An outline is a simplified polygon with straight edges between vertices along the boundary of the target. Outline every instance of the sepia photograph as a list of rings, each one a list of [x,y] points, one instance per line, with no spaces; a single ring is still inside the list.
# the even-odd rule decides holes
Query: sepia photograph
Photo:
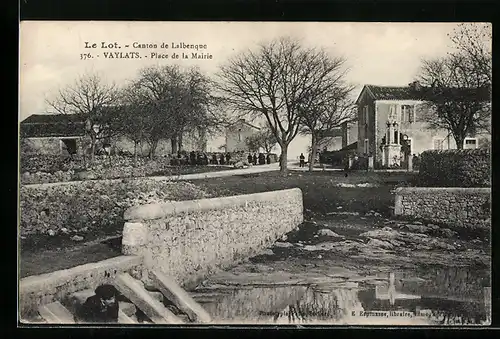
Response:
[[[21,21],[19,38],[18,317],[19,326],[71,324],[75,326],[234,325],[282,325],[491,326],[491,151],[492,23],[475,22],[371,22]]]

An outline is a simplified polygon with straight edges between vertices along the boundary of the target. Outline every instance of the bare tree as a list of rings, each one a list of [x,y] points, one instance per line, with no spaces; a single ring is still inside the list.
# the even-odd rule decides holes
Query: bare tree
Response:
[[[479,82],[478,87],[485,86],[491,86],[492,82],[492,28],[491,24],[477,23],[462,23],[454,30],[450,37],[451,40],[454,44],[456,51],[455,53],[462,55],[467,62],[469,68],[472,69],[472,73],[475,74]]]
[[[182,148],[182,139],[185,132],[198,131],[199,137],[204,138],[207,129],[215,124],[214,114],[210,107],[215,104],[211,94],[211,81],[196,68],[183,70],[177,66],[168,66],[158,67],[154,66],[142,69],[134,85],[137,92],[142,97],[141,101],[147,106],[151,123],[147,135],[147,139],[151,147],[150,157],[153,157],[158,142],[162,139],[171,139],[173,153]]]
[[[120,101],[119,122],[117,125],[121,134],[133,141],[134,145],[134,165],[137,163],[138,147],[146,140],[153,121],[152,117],[153,113],[153,109],[150,104],[145,98],[146,97],[142,92],[141,94],[133,84],[128,86],[121,91]]]
[[[308,105],[309,109],[302,111],[302,124],[301,133],[311,135],[311,155],[309,163],[309,171],[313,171],[317,150],[321,145],[326,143],[329,139],[328,135],[330,131],[340,127],[343,123],[355,120],[355,104],[349,97],[354,87],[343,83],[343,73],[330,80],[334,82],[323,95],[317,96],[311,96],[312,101]]]
[[[326,90],[321,84],[332,74],[332,64],[324,51],[313,48],[307,48],[291,38],[280,38],[269,43],[259,45],[257,50],[243,52],[230,60],[227,64],[222,66],[218,75],[218,89],[230,106],[236,111],[256,117],[264,118],[281,148],[280,170],[284,173],[287,169],[287,153],[289,144],[296,136],[299,131],[301,116],[300,110],[307,111],[309,107],[310,97],[315,96],[317,91]]]
[[[267,154],[271,153],[272,149],[277,143],[276,137],[272,131],[268,128],[265,128],[252,135],[246,138],[245,142],[250,151],[255,152],[259,151],[260,148],[263,148]]]
[[[485,38],[481,35],[477,35],[471,26],[460,26],[451,40],[456,43],[457,51],[450,53],[446,57],[422,61],[421,69],[417,79],[422,86],[412,86],[413,90],[428,104],[423,105],[421,114],[431,128],[446,129],[452,134],[459,149],[463,148],[464,140],[468,135],[481,131],[490,131],[491,125],[491,55],[479,41],[473,41],[472,35],[476,34],[476,39]]]
[[[115,111],[111,108],[116,104],[118,96],[118,92],[115,84],[106,84],[99,75],[94,73],[81,76],[72,84],[59,90],[58,94],[52,99],[46,101],[49,106],[56,112],[60,114],[73,114],[81,116],[85,122],[85,132],[90,140],[90,153],[91,159],[93,162],[95,153],[97,141],[102,138],[110,137],[114,128],[112,124]]]

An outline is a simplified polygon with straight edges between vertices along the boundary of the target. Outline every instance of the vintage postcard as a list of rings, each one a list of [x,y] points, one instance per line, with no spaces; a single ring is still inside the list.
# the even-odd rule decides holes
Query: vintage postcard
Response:
[[[491,143],[492,25],[487,23],[189,22],[22,21],[20,25],[19,196],[19,324],[168,325],[232,324],[405,325],[491,325]]]

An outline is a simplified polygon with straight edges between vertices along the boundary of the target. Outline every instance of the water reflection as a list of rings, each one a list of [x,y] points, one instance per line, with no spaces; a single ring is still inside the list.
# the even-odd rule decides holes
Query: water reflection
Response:
[[[485,276],[478,274],[464,273],[453,270],[433,270],[434,278],[431,283],[426,279],[410,275],[406,272],[394,272],[386,274],[385,281],[373,284],[334,281],[305,286],[257,287],[252,288],[236,289],[229,293],[220,294],[218,299],[203,305],[216,322],[288,323],[370,324],[426,324],[431,325],[476,324],[488,324],[490,316],[491,289],[482,287]],[[421,274],[427,278],[432,277],[427,274]],[[444,288],[448,289],[446,293],[441,293]],[[461,298],[457,292],[463,293]],[[430,288],[437,283],[436,288]]]

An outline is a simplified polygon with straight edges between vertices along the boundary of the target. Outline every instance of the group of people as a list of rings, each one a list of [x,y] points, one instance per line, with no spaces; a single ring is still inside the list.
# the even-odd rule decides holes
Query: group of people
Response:
[[[213,153],[210,158],[205,152],[198,152],[192,151],[188,153],[186,152],[178,152],[176,157],[172,157],[171,164],[174,165],[206,165],[210,164],[217,165],[221,165],[230,164],[231,156],[229,153],[221,153],[219,154]]]
[[[271,163],[271,159],[269,154],[267,154],[267,156],[262,153],[259,153],[258,157],[256,153],[252,154],[254,155],[250,154],[247,156],[248,164],[258,165],[256,164],[262,165],[268,163],[266,164],[270,164]]]

